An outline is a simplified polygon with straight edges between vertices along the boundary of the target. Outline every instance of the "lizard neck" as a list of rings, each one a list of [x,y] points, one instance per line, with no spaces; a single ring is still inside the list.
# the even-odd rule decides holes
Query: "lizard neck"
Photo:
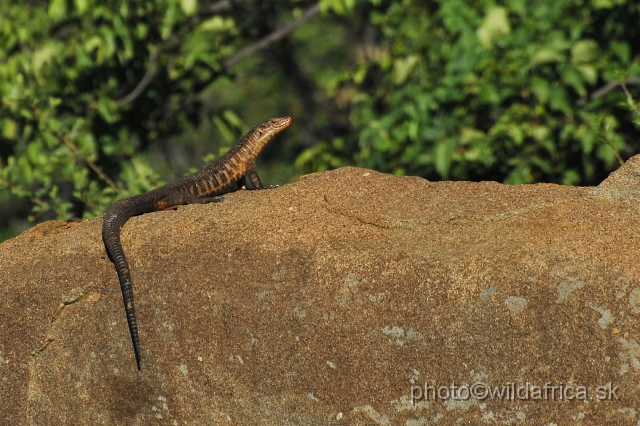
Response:
[[[259,124],[242,137],[234,147],[224,156],[220,160],[225,161],[237,157],[238,160],[243,161],[250,159],[254,160],[269,142],[280,132],[290,126],[293,121],[291,117],[276,117]]]

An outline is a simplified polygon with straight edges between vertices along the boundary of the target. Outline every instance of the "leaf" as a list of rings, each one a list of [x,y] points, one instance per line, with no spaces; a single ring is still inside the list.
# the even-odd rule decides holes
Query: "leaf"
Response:
[[[201,31],[223,31],[225,27],[224,22],[224,17],[217,15],[205,20],[198,26]]]
[[[478,94],[480,101],[490,104],[496,104],[500,102],[500,95],[497,88],[494,84],[488,84],[482,85]]]
[[[549,105],[552,110],[567,112],[571,110],[567,97],[566,91],[563,86],[557,85],[553,85],[550,94]]]
[[[435,159],[434,163],[437,171],[443,178],[447,179],[449,176],[449,172],[451,167],[451,163],[454,144],[450,141],[445,141],[437,143],[434,151]]]
[[[2,134],[4,138],[8,139],[13,140],[16,138],[17,134],[18,126],[16,122],[10,118],[5,118],[2,122]]]
[[[343,15],[350,11],[354,9],[356,2],[355,0],[321,0],[319,3],[321,11],[324,13],[331,9],[334,12],[339,15]]]
[[[581,177],[579,173],[575,169],[572,169],[565,171],[563,175],[562,182],[563,185],[577,185],[580,183]]]
[[[45,79],[42,73],[42,68],[51,63],[54,57],[57,52],[57,46],[52,43],[49,43],[44,45],[41,49],[37,50],[33,53],[32,59],[33,71],[40,84],[44,84]]]
[[[180,0],[180,4],[182,9],[185,14],[185,15],[190,16],[196,13],[196,12],[198,8],[198,4],[197,0]]]
[[[54,20],[61,20],[65,18],[66,14],[66,10],[67,0],[52,0],[49,4],[48,11],[49,16]]]
[[[223,138],[227,144],[231,143],[235,140],[235,136],[233,132],[225,122],[224,120],[217,116],[213,116],[213,121],[217,129],[221,134]]]
[[[596,83],[598,79],[598,72],[595,66],[591,65],[584,64],[578,65],[574,68],[579,71],[583,77],[588,83],[592,85]]]
[[[74,0],[75,6],[77,13],[81,14],[85,12],[88,9],[89,5],[89,0]]]
[[[573,87],[578,93],[582,97],[586,96],[586,90],[584,86],[584,82],[582,74],[577,70],[573,67],[566,67],[562,73],[562,81],[567,84]]]
[[[545,103],[549,101],[550,93],[551,89],[548,81],[544,79],[539,77],[535,77],[531,84],[531,89],[533,93],[534,93],[541,103]]]
[[[618,5],[624,4],[627,0],[592,0],[591,3],[592,3],[594,8],[599,9],[609,9],[614,7]]]
[[[83,45],[84,48],[87,53],[90,53],[97,49],[100,49],[103,43],[102,39],[97,35],[93,35],[86,40]]]
[[[162,22],[160,29],[161,39],[166,40],[170,36],[173,30],[173,25],[178,19],[178,14],[175,1],[169,1],[169,3]]]
[[[242,121],[234,111],[230,109],[226,109],[222,114],[225,120],[233,126],[237,128],[241,128],[243,123],[242,122]]]
[[[511,28],[509,24],[507,9],[502,7],[492,7],[487,12],[480,27],[477,29],[476,34],[482,45],[487,49],[492,48],[495,40],[501,36],[511,33]]]
[[[610,50],[614,52],[620,59],[624,64],[628,64],[630,60],[631,54],[631,50],[629,44],[629,42],[625,41],[614,41],[616,40],[610,42]]]
[[[116,102],[112,99],[103,95],[98,101],[98,111],[101,117],[108,123],[114,123],[119,117],[117,110],[118,108]]]
[[[543,48],[535,52],[532,57],[529,65],[532,67],[542,64],[554,62],[563,62],[565,56],[553,50],[547,48]]]
[[[590,39],[582,40],[577,42],[572,46],[571,51],[571,62],[574,64],[578,64],[592,62],[598,57],[599,53],[598,45],[595,41]]]
[[[474,141],[486,139],[487,135],[482,131],[473,128],[465,127],[460,130],[460,143],[464,145],[468,144]]]
[[[411,72],[418,62],[419,57],[416,55],[410,55],[406,57],[394,60],[394,80],[395,84],[399,85],[403,84]]]

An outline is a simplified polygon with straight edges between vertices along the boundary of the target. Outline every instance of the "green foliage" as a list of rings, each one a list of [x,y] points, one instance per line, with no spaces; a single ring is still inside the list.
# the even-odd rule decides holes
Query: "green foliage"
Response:
[[[146,191],[162,183],[144,152],[155,141],[182,133],[190,124],[197,124],[202,117],[199,112],[200,102],[196,95],[216,79],[229,73],[223,62],[245,45],[259,39],[270,31],[276,19],[266,20],[260,13],[283,14],[285,21],[292,11],[256,1],[240,1],[235,9],[231,3],[191,0],[51,0],[46,8],[32,2],[0,2],[0,129],[0,191],[9,191],[16,197],[29,199],[34,205],[31,219],[89,217],[102,213],[116,199]],[[223,109],[212,114],[219,129],[227,129],[226,140],[236,139],[241,128],[247,129],[232,112]]]
[[[627,100],[620,87],[596,98],[589,97],[600,86],[619,79],[621,71],[628,77],[640,75],[640,41],[636,23],[640,17],[640,6],[632,2],[600,1],[586,4],[577,0],[508,1],[499,7],[491,0],[474,2],[459,0],[432,2],[403,0],[368,9],[370,21],[379,39],[348,73],[338,74],[332,84],[334,97],[343,98],[348,92],[351,133],[312,147],[299,156],[297,167],[306,172],[330,168],[349,163],[392,173],[418,175],[433,179],[497,180],[509,183],[554,182],[569,184],[595,184],[618,165],[618,153],[630,156],[638,151],[638,115],[631,92]]]

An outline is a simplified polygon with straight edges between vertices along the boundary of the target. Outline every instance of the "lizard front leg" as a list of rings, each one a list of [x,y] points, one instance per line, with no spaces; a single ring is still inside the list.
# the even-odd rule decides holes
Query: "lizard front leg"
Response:
[[[278,187],[278,185],[273,185],[263,186],[257,172],[255,160],[247,164],[247,170],[246,175],[249,179],[254,188],[258,190],[263,189],[270,189]]]

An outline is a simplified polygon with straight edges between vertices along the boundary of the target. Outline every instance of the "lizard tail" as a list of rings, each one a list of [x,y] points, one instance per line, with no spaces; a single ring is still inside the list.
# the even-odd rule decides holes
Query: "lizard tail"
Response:
[[[127,276],[126,280],[120,279],[121,289],[122,291],[128,325],[130,333],[136,360],[138,370],[141,370],[141,359],[139,338],[133,294],[131,279]]]
[[[112,208],[104,215],[103,230],[103,240],[110,256],[116,267],[124,302],[127,320],[135,355],[138,370],[141,370],[141,359],[139,337],[136,316],[132,283],[130,275],[129,268],[120,240],[120,230],[123,220],[122,210]]]

